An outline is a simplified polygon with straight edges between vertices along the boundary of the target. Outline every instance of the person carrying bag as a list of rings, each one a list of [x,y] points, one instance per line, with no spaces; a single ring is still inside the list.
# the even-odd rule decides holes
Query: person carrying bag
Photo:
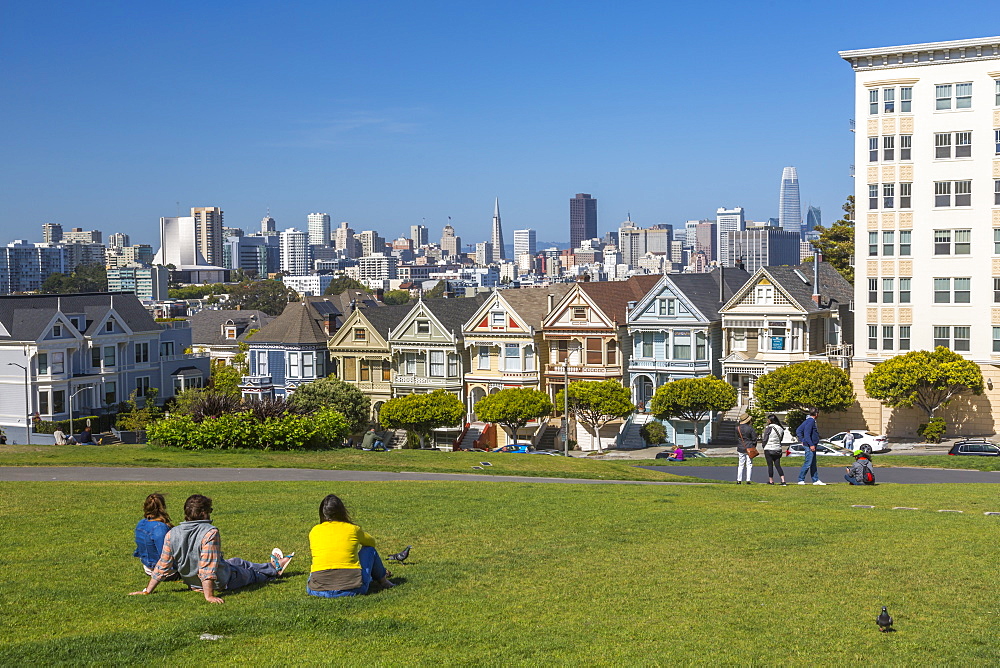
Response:
[[[752,417],[745,413],[740,416],[738,425],[736,429],[738,462],[737,477],[737,484],[742,484],[743,472],[745,467],[747,484],[751,484],[752,459],[759,454],[756,448],[757,434],[752,425]]]

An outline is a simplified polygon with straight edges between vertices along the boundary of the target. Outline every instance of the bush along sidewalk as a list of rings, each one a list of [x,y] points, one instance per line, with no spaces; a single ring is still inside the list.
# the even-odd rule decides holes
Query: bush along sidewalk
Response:
[[[338,412],[331,409],[322,409],[311,415],[301,415],[289,414],[271,417],[262,417],[251,410],[228,413],[214,417],[207,417],[199,421],[191,415],[176,415],[153,423],[147,429],[147,436],[150,443],[155,446],[175,447],[192,450],[241,448],[267,450],[290,450],[325,449],[339,445],[350,429],[346,419]]]

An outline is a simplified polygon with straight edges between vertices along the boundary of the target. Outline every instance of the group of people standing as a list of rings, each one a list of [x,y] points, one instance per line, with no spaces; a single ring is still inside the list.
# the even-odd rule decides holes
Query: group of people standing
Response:
[[[191,495],[184,503],[184,521],[174,526],[168,513],[164,496],[155,492],[146,498],[141,519],[135,527],[135,557],[139,558],[145,572],[150,578],[146,587],[129,595],[150,595],[162,581],[180,580],[192,590],[202,591],[208,603],[224,603],[217,593],[234,590],[253,584],[265,583],[282,576],[295,554],[285,555],[280,548],[274,548],[267,562],[257,563],[238,558],[223,558],[219,529],[211,523],[212,499],[199,494]],[[324,498],[319,507],[320,522],[308,533],[313,560],[306,589],[308,595],[328,598],[367,594],[373,583],[384,590],[394,586],[375,548],[375,540],[354,523],[342,501],[335,495],[331,494]]]

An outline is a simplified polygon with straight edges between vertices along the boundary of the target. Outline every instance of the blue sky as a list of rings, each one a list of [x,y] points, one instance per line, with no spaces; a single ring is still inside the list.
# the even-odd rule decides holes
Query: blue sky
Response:
[[[131,234],[134,242],[156,243],[157,219],[194,206],[221,206],[228,225],[255,230],[268,207],[280,227],[304,227],[307,213],[321,211],[360,230],[376,229],[389,239],[424,221],[434,239],[449,216],[466,243],[487,239],[494,198],[499,197],[505,230],[535,227],[540,241],[568,240],[568,199],[582,191],[599,198],[599,231],[616,228],[628,212],[641,226],[713,216],[716,207],[742,205],[753,220],[776,216],[782,166],[798,167],[803,203],[821,206],[825,221],[834,220],[851,188],[852,72],[837,50],[995,35],[996,3],[964,2],[960,21],[944,21],[939,2],[838,3],[434,2],[55,3],[5,2],[0,11],[0,180],[0,243],[16,238],[40,239],[42,222]]]

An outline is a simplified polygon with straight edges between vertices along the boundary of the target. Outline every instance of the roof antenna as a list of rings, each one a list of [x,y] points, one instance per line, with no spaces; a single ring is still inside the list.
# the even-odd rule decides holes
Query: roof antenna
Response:
[[[180,217],[180,206],[179,201],[177,201],[175,202],[176,206],[176,213],[177,217]]]

